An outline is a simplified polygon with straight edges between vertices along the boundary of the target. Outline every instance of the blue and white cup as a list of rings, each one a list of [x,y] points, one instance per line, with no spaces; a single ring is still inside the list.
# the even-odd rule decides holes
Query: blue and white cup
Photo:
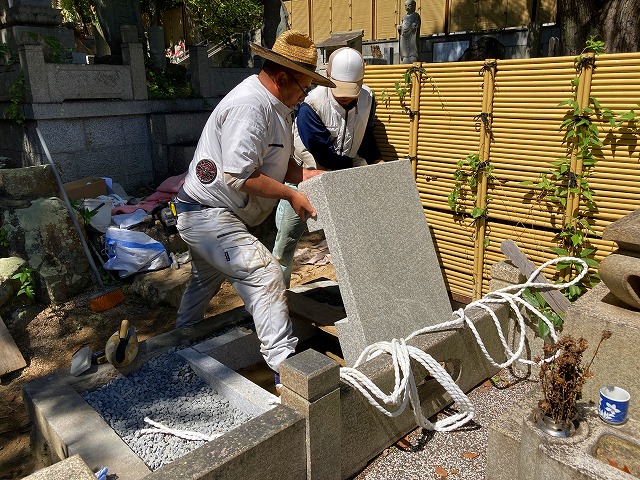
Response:
[[[602,420],[611,424],[621,424],[625,422],[627,418],[628,409],[630,398],[630,394],[625,390],[616,386],[605,386],[600,389],[599,415]]]

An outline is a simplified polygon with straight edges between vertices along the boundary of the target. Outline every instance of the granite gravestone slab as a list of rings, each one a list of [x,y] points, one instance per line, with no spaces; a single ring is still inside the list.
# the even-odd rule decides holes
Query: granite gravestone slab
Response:
[[[324,230],[346,312],[348,318],[335,322],[346,365],[353,365],[364,348],[374,342],[402,338],[423,327],[451,319],[452,309],[428,225],[426,221],[409,160],[401,160],[362,167],[328,172],[301,183],[299,188],[309,199],[317,212],[317,218],[307,222],[310,231]]]

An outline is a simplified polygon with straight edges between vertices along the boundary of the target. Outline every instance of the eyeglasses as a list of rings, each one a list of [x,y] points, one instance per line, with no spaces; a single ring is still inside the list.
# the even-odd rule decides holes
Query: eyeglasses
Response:
[[[292,79],[293,79],[296,84],[300,89],[303,92],[304,96],[307,96],[311,90],[313,88],[310,86],[306,88],[306,89],[302,87],[293,74],[287,72]]]

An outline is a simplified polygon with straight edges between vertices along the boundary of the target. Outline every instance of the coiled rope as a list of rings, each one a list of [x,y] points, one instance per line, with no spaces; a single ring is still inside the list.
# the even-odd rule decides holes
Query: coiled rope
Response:
[[[550,336],[554,342],[558,339],[554,326],[541,312],[523,299],[521,295],[527,288],[544,289],[564,289],[579,282],[587,274],[588,265],[581,259],[573,257],[561,257],[545,262],[533,272],[525,283],[506,287],[489,293],[484,297],[454,312],[451,320],[415,331],[404,339],[378,342],[367,347],[361,354],[353,367],[344,367],[340,369],[340,378],[362,393],[370,404],[387,416],[396,418],[410,404],[418,426],[429,430],[450,431],[458,428],[473,419],[475,411],[473,404],[442,366],[427,353],[406,343],[418,335],[452,329],[460,329],[466,325],[474,335],[481,350],[489,362],[500,369],[508,367],[517,361],[525,364],[534,365],[538,362],[520,358],[525,346],[525,320],[520,308],[526,310],[544,322],[549,328]],[[421,364],[443,387],[458,406],[461,413],[454,414],[432,423],[422,414],[416,381],[411,370],[411,357]],[[490,315],[494,323],[507,359],[503,364],[495,361],[488,352],[475,326],[466,313],[470,308],[480,308]],[[356,367],[382,354],[387,354],[391,356],[395,374],[394,389],[390,394],[386,394]],[[574,279],[566,283],[556,284],[542,283],[532,281],[547,266],[563,261],[572,261],[582,265],[580,272]],[[506,303],[515,314],[520,330],[518,346],[515,352],[510,349],[502,331],[499,320],[490,305]],[[553,356],[542,359],[539,363],[552,361],[560,352]],[[385,406],[398,406],[392,411]]]

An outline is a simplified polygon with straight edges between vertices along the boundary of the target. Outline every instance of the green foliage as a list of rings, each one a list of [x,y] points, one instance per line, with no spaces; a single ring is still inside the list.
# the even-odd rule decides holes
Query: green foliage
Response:
[[[8,237],[8,233],[6,229],[4,227],[0,227],[0,247],[8,247],[9,245]]]
[[[70,203],[74,210],[78,211],[82,217],[83,223],[85,226],[90,224],[91,218],[97,214],[99,209],[92,211],[82,206],[80,203],[73,199],[69,199]]]
[[[558,235],[559,246],[550,249],[560,257],[576,257],[582,259],[590,267],[597,268],[597,263],[593,258],[596,252],[588,237],[595,232],[589,221],[590,214],[598,210],[589,183],[590,173],[598,161],[594,153],[603,147],[598,126],[600,122],[609,124],[612,130],[626,125],[630,129],[636,127],[639,116],[633,109],[620,114],[601,106],[596,97],[590,97],[588,105],[580,108],[576,98],[572,97],[558,104],[569,108],[560,127],[565,131],[566,156],[551,163],[552,169],[540,175],[536,182],[526,181],[520,184],[532,186],[539,192],[539,199],[566,210],[568,195],[573,194],[578,195],[580,208],[575,216],[569,211],[565,216],[562,229]],[[580,282],[569,287],[564,293],[570,301],[574,301],[600,281],[599,275],[590,269]],[[563,261],[556,264],[556,269],[560,272],[575,272],[580,273],[581,265],[573,261]],[[590,38],[584,51],[592,52],[596,55],[603,53],[605,46],[602,41]],[[572,85],[576,91],[579,84],[579,74],[589,58],[576,57],[576,70],[578,74],[572,81]],[[571,158],[574,153],[577,161],[583,164],[582,172],[571,172]],[[557,319],[550,314],[548,308],[544,307],[542,312],[556,326]],[[548,334],[548,328],[540,321],[539,329],[542,336]]]
[[[194,23],[194,31],[205,40],[212,44],[225,43],[230,45],[232,34],[260,28],[263,17],[263,2],[256,0],[185,0],[185,4],[190,16]]]
[[[50,52],[50,63],[56,63],[58,64],[65,63],[69,55],[68,55],[71,50],[65,47],[58,38],[52,36],[48,36],[43,38],[43,42],[48,48]]]
[[[27,90],[25,78],[23,73],[20,73],[14,82],[9,86],[10,102],[4,111],[5,115],[8,119],[14,120],[18,124],[22,124],[27,119],[21,108],[21,104],[26,100],[26,94]]]
[[[165,70],[155,68],[147,64],[146,73],[148,98],[153,99],[190,98],[194,96],[187,71],[185,67],[173,64],[169,64]]]
[[[421,83],[425,81],[433,83],[432,77],[428,75],[426,69],[422,67],[411,66],[403,73],[403,82],[396,82],[394,85],[395,91],[399,99],[399,102],[410,116],[414,115],[409,106],[406,105],[406,96],[412,84],[414,74],[417,73]]]
[[[69,22],[76,24],[85,24],[94,21],[94,14],[92,13],[89,0],[58,0],[64,23]]]
[[[473,192],[474,205],[477,199],[478,178],[482,172],[490,182],[493,178],[492,172],[494,168],[487,162],[481,162],[479,155],[469,153],[465,159],[462,159],[457,162],[457,168],[454,172],[454,179],[456,182],[453,189],[448,196],[447,200],[450,207],[456,214],[461,215],[466,213],[463,203],[467,190]],[[486,216],[490,196],[486,196],[484,207],[473,206],[470,216],[475,219]]]
[[[35,294],[34,289],[34,282],[32,273],[32,269],[24,266],[21,271],[15,274],[10,278],[17,279],[20,283],[20,288],[16,295],[16,296],[25,295],[29,298],[33,300]]]
[[[592,36],[587,39],[585,48],[583,52],[589,51],[594,53],[595,55],[599,55],[605,53],[605,44],[603,41],[599,40],[595,37]]]
[[[551,322],[554,327],[558,328],[562,326],[563,322],[563,318],[556,313],[548,304],[538,291],[527,288],[522,294],[522,298],[541,313]],[[538,332],[541,337],[546,337],[550,332],[549,326],[542,319],[538,319]]]

